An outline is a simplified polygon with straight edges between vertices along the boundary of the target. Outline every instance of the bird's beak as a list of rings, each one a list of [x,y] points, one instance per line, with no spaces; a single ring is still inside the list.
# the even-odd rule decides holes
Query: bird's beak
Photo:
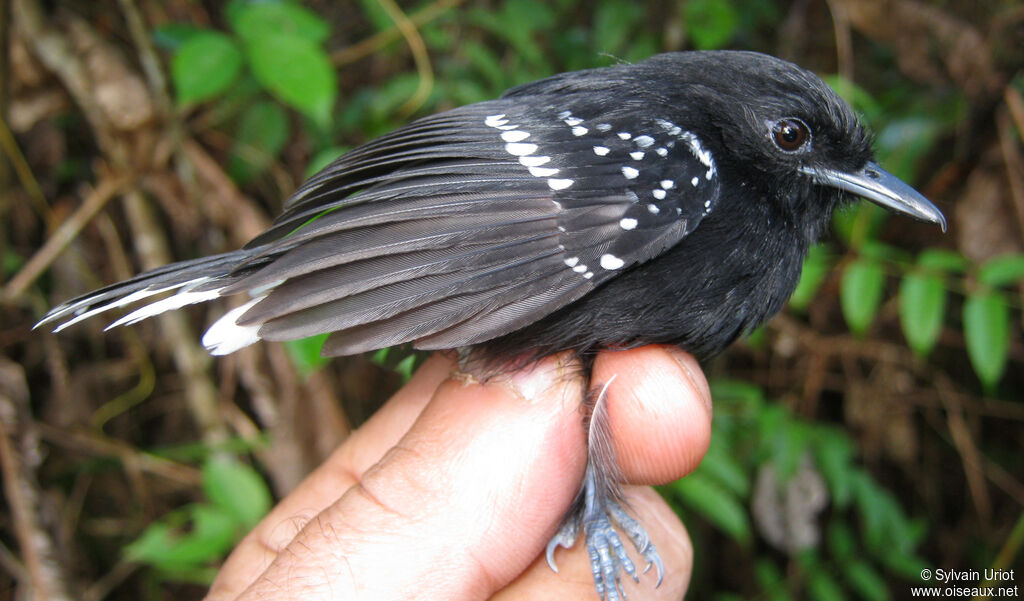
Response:
[[[804,167],[802,171],[813,178],[817,183],[845,190],[863,197],[883,207],[898,213],[904,214],[918,220],[938,224],[945,233],[947,224],[944,215],[933,203],[894,175],[882,169],[877,163],[869,162],[860,170],[852,173],[820,168]]]

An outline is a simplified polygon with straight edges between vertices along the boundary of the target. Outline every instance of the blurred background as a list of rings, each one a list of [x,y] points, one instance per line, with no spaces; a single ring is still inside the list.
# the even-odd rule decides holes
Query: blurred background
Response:
[[[425,114],[497,96],[508,87],[561,71],[634,61],[662,51],[717,48],[751,49],[775,54],[819,73],[855,106],[875,132],[879,162],[935,201],[950,219],[949,232],[888,215],[866,203],[836,217],[832,234],[808,257],[799,289],[782,315],[705,367],[714,386],[715,431],[710,452],[697,472],[660,490],[683,517],[695,542],[695,566],[689,599],[883,600],[908,598],[923,569],[1019,568],[1015,584],[1024,585],[1024,351],[1020,319],[1024,285],[1024,5],[1013,0],[494,0],[360,1],[0,0],[0,261],[0,450],[4,495],[0,517],[0,599],[198,599],[235,541],[405,380],[421,359],[404,348],[326,362],[318,357],[319,339],[256,346],[214,361],[199,347],[199,335],[225,308],[204,305],[103,334],[106,319],[91,320],[56,336],[30,328],[54,303],[164,263],[235,249],[266,226],[298,183],[344,151]]]

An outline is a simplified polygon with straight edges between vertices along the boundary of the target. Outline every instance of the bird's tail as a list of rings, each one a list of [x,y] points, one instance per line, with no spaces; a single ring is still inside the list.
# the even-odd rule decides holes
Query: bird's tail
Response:
[[[221,296],[221,291],[243,274],[247,274],[257,266],[250,261],[256,253],[243,249],[213,256],[175,263],[142,273],[128,280],[111,285],[65,302],[53,308],[35,327],[53,324],[55,333],[79,322],[112,309],[134,305],[146,299],[151,300],[111,323],[106,329],[134,323],[153,316],[188,305],[212,300]],[[224,354],[255,342],[255,338],[244,344],[246,336],[239,336],[237,332],[232,332],[233,340],[218,338],[217,323],[203,337],[203,344],[214,354]]]

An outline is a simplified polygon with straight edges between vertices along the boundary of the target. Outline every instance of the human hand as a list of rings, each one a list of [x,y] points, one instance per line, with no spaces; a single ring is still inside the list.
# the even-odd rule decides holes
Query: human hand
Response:
[[[403,388],[258,524],[230,555],[209,592],[207,601],[301,598],[307,600],[356,599],[592,599],[595,595],[584,544],[555,553],[560,573],[551,572],[542,553],[576,494],[587,458],[580,406],[584,392],[577,362],[564,356],[548,358],[534,367],[480,384],[449,378],[457,366],[440,353],[430,358]],[[608,382],[609,420],[623,477],[630,483],[665,483],[696,468],[710,440],[711,396],[696,360],[676,348],[651,346],[625,351],[603,352],[594,363],[592,383]],[[663,584],[655,590],[653,570],[636,584],[623,583],[632,599],[680,599],[688,586],[693,553],[682,523],[650,487],[627,486],[627,500],[661,554],[666,572]]]

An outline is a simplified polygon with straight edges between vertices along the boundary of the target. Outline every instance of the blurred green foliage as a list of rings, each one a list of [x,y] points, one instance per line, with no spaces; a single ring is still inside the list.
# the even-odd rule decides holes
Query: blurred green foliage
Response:
[[[892,599],[885,581],[889,577],[915,582],[926,564],[915,551],[927,531],[924,520],[908,518],[892,493],[883,488],[857,461],[856,445],[846,433],[833,426],[814,423],[796,417],[780,403],[770,401],[759,388],[743,381],[720,380],[711,382],[715,408],[712,443],[698,470],[663,488],[663,495],[677,506],[689,525],[699,516],[734,539],[752,557],[751,569],[757,573],[736,580],[759,582],[758,598],[797,599],[806,588],[812,599],[828,600],[852,597],[871,600]],[[824,544],[804,548],[796,554],[801,570],[794,578],[767,577],[762,570],[776,573],[767,556],[757,557],[752,542],[758,535],[751,513],[757,498],[768,490],[755,484],[761,471],[768,465],[778,477],[773,486],[779,491],[805,477],[808,464],[825,481],[828,503],[819,516],[804,516],[824,531]],[[809,495],[806,483],[794,494]],[[772,519],[785,522],[786,516],[773,514]],[[699,563],[700,540],[695,541]],[[752,591],[735,591],[749,595]]]

